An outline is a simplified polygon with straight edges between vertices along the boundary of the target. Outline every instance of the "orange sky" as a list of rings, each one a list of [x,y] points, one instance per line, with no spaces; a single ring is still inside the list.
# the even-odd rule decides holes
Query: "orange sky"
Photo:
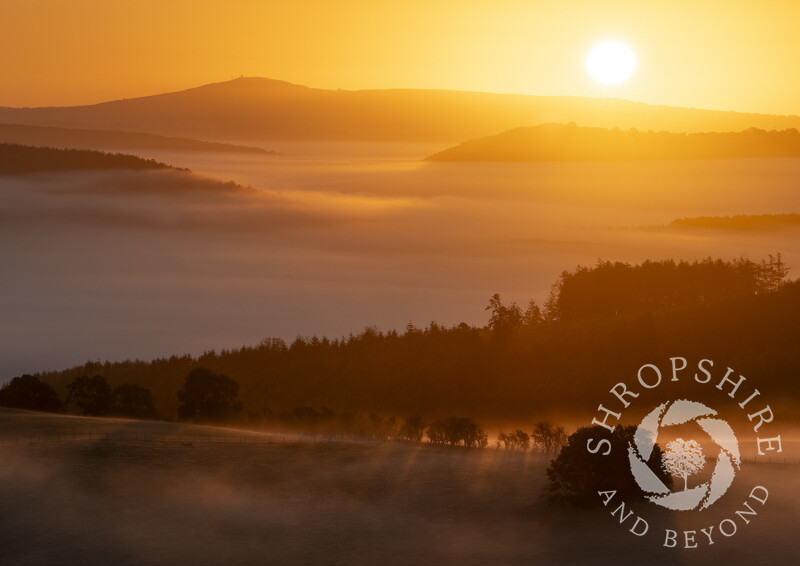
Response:
[[[469,0],[382,2],[359,0],[333,2],[233,0],[4,0],[0,22],[0,106],[69,105],[172,91],[240,76],[263,76],[324,88],[439,88],[521,93],[619,97],[652,103],[769,113],[800,114],[800,74],[796,70],[800,49],[800,2],[793,0],[629,1],[563,0],[559,2],[522,0],[475,1]],[[585,54],[594,42],[607,38],[625,39],[637,53],[640,67],[632,79],[619,86],[599,86],[588,77],[584,65]]]

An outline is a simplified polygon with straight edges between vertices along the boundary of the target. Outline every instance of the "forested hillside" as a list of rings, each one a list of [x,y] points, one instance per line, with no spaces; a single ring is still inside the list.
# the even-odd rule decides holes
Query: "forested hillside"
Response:
[[[298,338],[289,345],[278,339],[266,339],[259,345],[205,354],[196,358],[186,355],[146,362],[90,363],[63,371],[39,375],[63,395],[68,382],[78,375],[103,375],[112,386],[134,382],[150,389],[161,417],[177,417],[178,391],[190,371],[200,366],[229,376],[239,383],[245,418],[255,422],[306,407],[316,411],[363,412],[402,416],[418,414],[428,418],[457,414],[496,419],[525,418],[564,411],[593,410],[598,392],[648,362],[666,363],[671,356],[714,359],[717,365],[728,364],[757,379],[761,388],[788,404],[800,401],[800,385],[794,372],[800,355],[800,282],[784,282],[785,269],[778,256],[757,264],[749,261],[651,262],[636,266],[600,262],[594,267],[563,273],[544,309],[532,302],[526,309],[503,302],[497,294],[488,304],[489,325],[477,328],[462,323],[448,328],[433,322],[423,329],[410,325],[403,331],[370,329],[342,338]]]
[[[646,160],[715,159],[751,158],[783,158],[800,156],[800,132],[796,129],[769,131],[753,128],[737,132],[678,133],[663,131],[646,131],[583,127],[574,124],[551,124],[517,128],[492,136],[469,140],[428,157],[428,161],[510,161]]]
[[[47,147],[36,147],[16,144],[0,143],[0,174],[19,174],[55,171],[105,170],[114,169],[172,169],[173,167],[151,159],[144,159],[132,155],[117,153],[113,154],[90,150],[66,149],[58,149]]]

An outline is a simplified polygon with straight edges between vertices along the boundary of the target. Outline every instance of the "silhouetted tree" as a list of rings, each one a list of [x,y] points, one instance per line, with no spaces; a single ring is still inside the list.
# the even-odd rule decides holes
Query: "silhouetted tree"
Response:
[[[112,406],[112,392],[104,376],[95,375],[93,376],[84,375],[75,378],[72,382],[67,385],[67,404],[76,407],[82,414],[86,415],[99,416],[108,414],[111,410]]]
[[[563,426],[557,426],[549,421],[541,421],[535,424],[531,437],[536,445],[548,452],[555,452],[560,450],[567,440],[567,435]]]
[[[137,384],[123,384],[113,389],[112,394],[112,410],[114,414],[121,416],[132,418],[151,419],[157,416],[150,390]]]
[[[502,334],[507,333],[521,325],[523,318],[522,312],[519,306],[514,302],[507,306],[503,305],[499,294],[495,293],[490,300],[488,305],[485,310],[491,311],[489,326],[495,333]]]
[[[399,431],[399,437],[402,439],[417,443],[422,441],[426,426],[422,418],[418,415],[414,415],[406,418]]]
[[[769,254],[767,259],[761,261],[757,270],[757,275],[760,292],[774,292],[780,289],[784,284],[790,268],[784,263],[780,252],[775,255]]]
[[[322,414],[313,408],[306,406],[297,407],[292,411],[291,420],[293,423],[302,427],[310,428],[314,428],[319,424],[322,419]]]
[[[551,322],[561,319],[561,313],[559,301],[560,291],[560,280],[552,285],[546,301],[544,304],[543,319],[544,321]]]
[[[38,411],[55,412],[62,410],[62,404],[56,391],[48,384],[41,381],[36,377],[28,374],[14,378],[0,390],[0,406]]]
[[[507,433],[501,431],[498,436],[498,443],[502,443],[506,449],[523,450],[527,450],[530,446],[530,441],[531,437],[526,432],[519,429],[514,430],[514,431]]]
[[[480,425],[470,418],[449,417],[431,424],[426,433],[429,439],[430,443],[434,444],[455,446],[460,445],[467,447],[473,447],[484,448],[488,443],[488,436]]]
[[[393,436],[396,431],[396,421],[394,416],[385,417],[374,413],[369,413],[367,416],[371,433],[370,436],[375,439],[386,440]]]
[[[642,491],[636,483],[630,470],[628,446],[632,442],[637,426],[617,426],[612,434],[597,424],[595,426],[581,428],[571,435],[559,454],[550,464],[546,472],[549,479],[549,496],[552,500],[568,502],[579,505],[589,505],[598,501],[598,491],[617,490],[617,496],[629,500],[642,498]],[[654,474],[668,486],[672,487],[672,475],[664,468],[660,446],[656,445],[648,463]],[[611,443],[611,452],[607,455],[602,454],[607,451],[604,445],[594,454],[588,450],[587,443],[591,438],[596,442],[590,445],[596,449],[598,439],[608,439]]]
[[[180,419],[199,422],[218,422],[227,421],[238,417],[243,408],[242,402],[237,399],[239,386],[237,382],[225,375],[215,373],[205,368],[196,368],[189,373],[182,387],[178,392],[178,396],[180,403],[178,414]]]
[[[544,319],[541,308],[536,303],[534,300],[530,300],[522,319],[523,324],[530,327],[536,326],[541,323]]]

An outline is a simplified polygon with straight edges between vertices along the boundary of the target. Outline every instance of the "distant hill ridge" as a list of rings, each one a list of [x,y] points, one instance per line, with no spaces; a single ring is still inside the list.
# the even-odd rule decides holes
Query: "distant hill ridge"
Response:
[[[81,129],[35,126],[19,124],[0,124],[0,142],[36,146],[41,146],[74,149],[127,150],[145,149],[150,150],[231,153],[249,153],[272,154],[276,153],[261,148],[204,141],[186,138],[178,138],[152,134],[126,131]]]
[[[746,231],[758,231],[775,230],[791,228],[800,228],[800,214],[796,213],[779,214],[743,215],[725,216],[705,216],[689,218],[679,218],[669,224],[670,229],[687,229],[691,230],[698,229],[723,230]]]
[[[0,143],[0,175],[12,175],[42,172],[127,169],[131,170],[160,169],[178,169],[169,165],[150,159],[144,159],[136,156],[118,153],[113,154],[90,150],[60,149],[41,147],[34,147],[15,144]]]
[[[769,131],[753,128],[738,132],[677,133],[580,127],[573,124],[550,124],[518,128],[496,135],[467,141],[428,157],[429,161],[550,161],[573,160],[640,160],[778,157],[800,157],[800,132],[796,129]]]
[[[657,106],[617,99],[522,95],[440,90],[391,89],[350,91],[317,89],[269,79],[249,77],[198,87],[182,91],[84,106],[35,108],[0,108],[0,122],[72,128],[136,131],[217,140],[309,140],[457,142],[521,126],[555,122],[573,122],[591,127],[697,132],[704,131],[738,131],[753,127],[768,129],[800,128],[800,117],[753,114]]]

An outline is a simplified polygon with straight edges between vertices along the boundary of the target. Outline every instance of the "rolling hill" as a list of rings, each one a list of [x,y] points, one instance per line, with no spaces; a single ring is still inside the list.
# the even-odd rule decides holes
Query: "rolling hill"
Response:
[[[738,231],[760,231],[794,229],[800,228],[800,214],[794,213],[781,214],[742,215],[724,216],[710,216],[679,218],[670,223],[668,228],[678,230],[715,230]]]
[[[0,124],[0,142],[36,146],[43,146],[70,149],[135,150],[185,151],[227,153],[258,153],[262,154],[273,153],[260,148],[203,141],[194,139],[170,137],[136,132],[48,127],[17,124]]]
[[[428,157],[429,161],[545,161],[598,160],[638,160],[800,157],[800,132],[794,129],[781,131],[767,131],[753,128],[739,132],[676,133],[579,127],[573,124],[548,124],[513,129],[497,135],[467,141]]]
[[[575,122],[583,126],[595,127],[690,132],[709,131],[738,131],[753,127],[765,129],[800,128],[800,117],[753,114],[657,106],[617,99],[519,95],[440,90],[324,90],[263,78],[241,78],[176,92],[77,107],[0,108],[0,122],[56,127],[135,131],[218,140],[302,140],[429,141],[456,142],[517,127],[552,122]]]
[[[15,175],[31,173],[50,172],[116,170],[137,170],[178,169],[171,166],[151,159],[147,160],[136,156],[118,153],[113,154],[90,150],[64,149],[57,149],[46,147],[36,147],[14,144],[0,143],[0,175]]]

